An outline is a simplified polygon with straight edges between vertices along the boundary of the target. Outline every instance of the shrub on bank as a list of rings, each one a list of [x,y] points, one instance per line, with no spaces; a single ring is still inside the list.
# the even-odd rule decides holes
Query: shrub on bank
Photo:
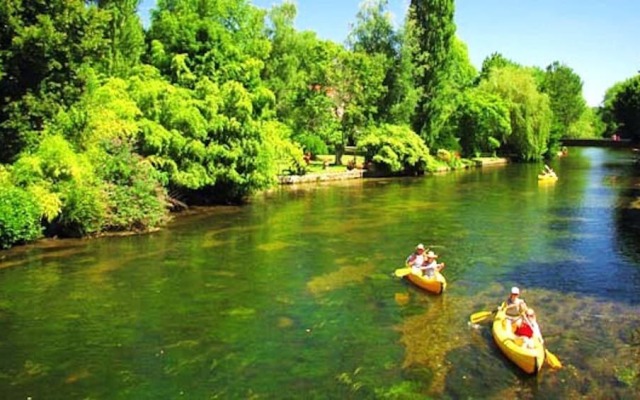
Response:
[[[42,229],[40,223],[40,209],[37,203],[29,193],[23,189],[14,186],[0,179],[0,248],[8,248],[15,244],[23,243],[37,239],[42,235]]]
[[[408,127],[392,125],[381,125],[383,126],[370,128],[368,132],[358,143],[358,151],[365,156],[365,163],[372,163],[376,171],[390,174],[421,175],[434,165],[434,161],[422,139]]]

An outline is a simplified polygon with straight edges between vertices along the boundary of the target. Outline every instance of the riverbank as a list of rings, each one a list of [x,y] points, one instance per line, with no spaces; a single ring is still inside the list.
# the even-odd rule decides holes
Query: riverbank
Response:
[[[379,175],[371,174],[365,169],[354,169],[352,170],[342,171],[338,172],[334,171],[310,173],[303,175],[285,175],[277,177],[280,185],[288,185],[312,183],[353,179],[361,179],[371,177],[380,177]],[[509,163],[508,158],[486,157],[471,158],[472,163],[464,168],[476,167],[477,168],[493,166],[505,165]],[[434,173],[445,173],[453,170],[448,167],[441,167]]]
[[[379,177],[380,176],[368,175],[366,169],[352,169],[354,170],[338,171],[316,172],[300,176],[294,175],[282,176],[278,177],[278,183],[283,186],[292,185],[320,183]],[[15,265],[7,259],[34,248],[50,248],[57,247],[58,243],[58,237],[44,237],[33,242],[14,246],[10,249],[0,250],[0,269]],[[141,235],[152,233],[163,229],[166,225],[162,227],[155,227],[151,229],[140,231],[106,232],[82,238],[64,238],[65,243],[79,242],[92,239],[118,236]],[[478,167],[485,167],[505,165],[509,163],[509,159],[503,158],[484,157],[471,159],[472,164],[465,168]],[[210,207],[199,207],[190,207],[177,213],[172,213],[169,219],[171,224],[177,224],[180,217],[196,215],[200,214],[205,215]],[[449,172],[452,168],[444,167],[434,172],[438,174]]]

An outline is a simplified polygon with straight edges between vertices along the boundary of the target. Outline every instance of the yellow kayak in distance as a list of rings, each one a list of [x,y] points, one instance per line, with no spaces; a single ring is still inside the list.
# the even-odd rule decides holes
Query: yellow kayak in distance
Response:
[[[492,335],[495,342],[505,356],[528,374],[536,374],[542,366],[545,360],[545,349],[541,342],[536,340],[532,349],[522,345],[523,338],[518,339],[508,328],[506,321],[505,308],[501,308],[495,315],[492,328]]]
[[[553,182],[558,180],[558,179],[557,175],[541,174],[539,174],[538,177],[538,181],[549,182]]]
[[[405,276],[407,279],[419,287],[433,293],[437,294],[441,294],[446,289],[447,283],[445,277],[439,272],[435,272],[435,275],[432,277],[426,277],[410,273]]]

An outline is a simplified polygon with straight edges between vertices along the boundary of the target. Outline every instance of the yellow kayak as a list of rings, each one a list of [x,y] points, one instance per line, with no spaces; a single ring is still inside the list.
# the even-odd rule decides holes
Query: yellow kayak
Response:
[[[445,278],[440,272],[436,272],[434,276],[429,278],[411,273],[405,275],[407,279],[419,287],[433,293],[437,294],[441,294],[446,288],[447,283]]]
[[[559,178],[555,175],[541,174],[538,175],[538,180],[541,181],[557,181],[558,179]]]
[[[492,328],[492,333],[494,340],[502,352],[513,362],[526,372],[530,374],[535,374],[539,371],[543,364],[545,359],[545,350],[543,345],[536,339],[533,348],[528,348],[522,345],[523,338],[517,338],[512,332],[508,331],[507,325],[505,319],[505,312],[503,307],[495,315]]]

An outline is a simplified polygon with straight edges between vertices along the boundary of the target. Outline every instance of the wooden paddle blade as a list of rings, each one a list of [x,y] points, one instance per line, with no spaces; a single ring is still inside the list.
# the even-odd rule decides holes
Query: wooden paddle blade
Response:
[[[545,349],[546,360],[550,367],[555,368],[553,369],[558,369],[562,368],[562,365],[559,359],[552,353],[547,349]]]
[[[407,267],[403,268],[396,269],[394,274],[395,276],[400,278],[405,276],[411,273],[411,268]]]
[[[475,324],[484,320],[491,316],[494,313],[490,311],[483,311],[472,314],[470,318],[471,323]]]

